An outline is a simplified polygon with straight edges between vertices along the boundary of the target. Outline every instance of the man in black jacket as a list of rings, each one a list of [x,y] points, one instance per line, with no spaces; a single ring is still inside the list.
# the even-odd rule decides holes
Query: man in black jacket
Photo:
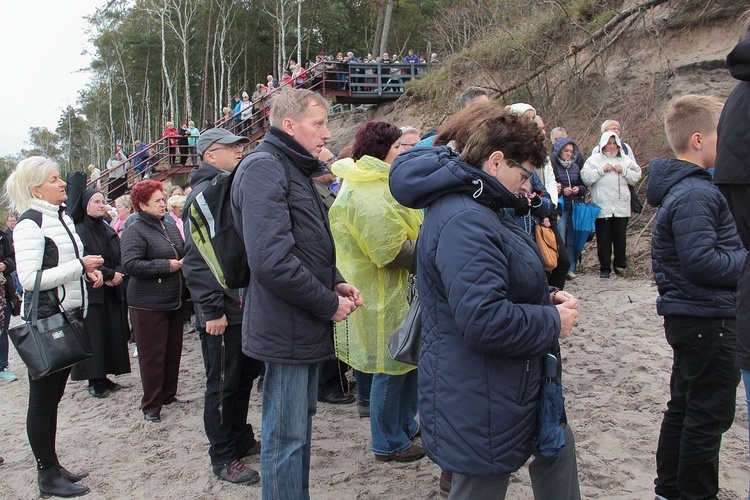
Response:
[[[263,500],[283,498],[308,499],[312,421],[317,402],[318,363],[334,359],[332,321],[344,321],[362,302],[359,291],[344,281],[335,266],[335,249],[323,203],[315,188],[311,177],[322,167],[317,157],[330,136],[327,126],[328,104],[320,95],[312,91],[288,89],[277,94],[272,102],[269,119],[271,127],[258,149],[246,157],[237,168],[231,194],[236,229],[244,240],[251,276],[245,298],[246,306],[243,319],[243,353],[267,363],[263,389],[261,470],[263,475],[262,496]]]
[[[210,444],[209,453],[214,474],[219,478],[233,483],[254,484],[261,478],[255,470],[245,467],[240,458],[260,452],[260,441],[256,440],[252,425],[247,423],[248,405],[253,381],[260,375],[262,363],[242,353],[242,307],[238,290],[224,289],[214,277],[190,235],[190,219],[184,215],[186,254],[183,261],[183,272],[196,309],[196,326],[200,336],[207,381],[206,386],[204,412],[204,425]],[[186,201],[183,214],[189,214],[190,205],[215,177],[230,173],[242,158],[243,149],[250,140],[234,135],[225,129],[213,128],[201,135],[197,142],[197,149],[201,157],[201,163],[191,176],[191,192]]]

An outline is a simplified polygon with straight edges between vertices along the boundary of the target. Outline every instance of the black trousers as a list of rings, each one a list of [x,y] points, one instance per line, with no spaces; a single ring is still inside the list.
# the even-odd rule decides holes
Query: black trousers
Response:
[[[143,395],[141,402],[141,408],[143,412],[160,412],[163,405],[170,405],[176,398],[183,341],[183,312],[181,308],[171,311],[153,311],[130,307],[130,311],[136,338]]]
[[[349,392],[349,383],[346,374],[349,368],[347,364],[337,359],[333,360],[325,361],[319,364],[318,397],[323,397],[331,394]]]
[[[204,427],[210,443],[209,453],[212,465],[221,465],[243,457],[256,442],[252,425],[247,423],[248,407],[253,382],[260,375],[263,363],[247,356],[242,351],[242,325],[229,325],[222,336],[209,335],[203,328],[198,328],[206,374],[206,387],[204,409]]]
[[[548,273],[547,272],[548,284],[557,288],[563,291],[570,267],[570,258],[565,243],[562,238],[557,227],[557,222],[552,220],[553,216],[550,216],[551,228],[554,232],[558,248],[558,266]]]
[[[656,457],[657,473],[655,493],[669,499],[716,499],[718,491],[719,453],[722,435],[732,424],[735,412],[736,389],[740,378],[740,372],[735,360],[736,320],[732,319],[667,316],[664,323],[666,338],[673,350],[674,357],[670,382],[670,399],[662,422]]]
[[[29,373],[29,399],[27,417],[27,433],[29,442],[36,460],[37,469],[45,469],[57,464],[57,459],[55,443],[56,439],[58,407],[63,395],[71,369],[68,368],[33,381]]]
[[[595,222],[595,228],[597,244],[597,252],[600,265],[600,271],[612,271],[612,249],[614,246],[614,268],[627,268],[626,249],[626,233],[629,217],[610,217],[608,218],[597,218]]]

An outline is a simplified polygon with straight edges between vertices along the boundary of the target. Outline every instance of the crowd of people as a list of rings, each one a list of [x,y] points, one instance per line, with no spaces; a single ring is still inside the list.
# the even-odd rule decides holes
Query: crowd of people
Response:
[[[412,462],[427,456],[441,468],[439,490],[450,499],[505,499],[512,474],[527,463],[535,499],[580,500],[574,427],[564,411],[561,345],[578,323],[578,300],[563,287],[580,274],[577,205],[592,205],[598,210],[593,226],[601,279],[633,275],[625,244],[633,190],[643,173],[616,120],[604,120],[597,145],[587,159],[565,129],[556,126],[547,137],[544,121],[530,103],[503,106],[478,87],[469,87],[459,97],[459,110],[438,129],[420,136],[418,129],[374,120],[359,126],[352,144],[335,155],[327,149],[329,103],[318,93],[305,89],[276,89],[266,112],[270,126],[259,146],[248,152],[249,138],[221,127],[204,130],[191,146],[200,160],[187,188],[170,190],[152,179],[139,180],[109,207],[96,179],[76,200],[69,200],[56,164],[43,156],[21,160],[5,184],[7,198],[18,219],[7,219],[12,233],[0,235],[1,316],[0,381],[16,379],[7,364],[7,327],[15,308],[16,280],[24,292],[23,316],[29,316],[29,295],[35,290],[51,291],[37,306],[40,316],[60,307],[83,310],[94,356],[87,361],[29,382],[28,437],[37,465],[40,494],[68,497],[86,494],[85,474],[63,468],[56,451],[57,410],[68,378],[88,380],[90,396],[101,398],[122,387],[107,377],[130,372],[127,343],[132,325],[141,379],[143,420],[157,426],[167,405],[187,403],[178,397],[180,356],[191,313],[201,340],[206,379],[204,420],[211,470],[220,480],[247,485],[261,482],[262,499],[309,498],[312,426],[318,403],[356,405],[356,416],[369,418],[374,461]],[[710,96],[688,95],[672,99],[665,112],[665,135],[677,159],[652,159],[646,191],[648,202],[657,208],[652,236],[652,265],[659,292],[656,307],[674,355],[669,399],[657,447],[656,499],[717,498],[720,437],[733,420],[738,379],[750,380],[746,338],[736,324],[750,308],[740,283],[748,267],[744,203],[748,183],[747,144],[735,138],[749,127],[738,110],[749,107],[750,22],[728,62],[741,82],[726,105]],[[227,180],[232,227],[242,244],[250,277],[241,291],[221,285],[211,260],[200,251],[189,214],[195,205],[205,205],[208,188]],[[407,283],[417,272],[422,323],[418,366],[390,358],[386,341],[408,313]],[[556,265],[547,267],[534,227],[551,229],[556,245]],[[255,384],[262,395],[261,434],[247,421],[250,394]],[[246,466],[243,457],[260,454],[261,472]],[[293,87],[296,65],[286,77]]]

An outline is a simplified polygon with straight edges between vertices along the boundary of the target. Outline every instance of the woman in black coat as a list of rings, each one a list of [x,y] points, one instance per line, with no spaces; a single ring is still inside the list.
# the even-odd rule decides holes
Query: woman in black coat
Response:
[[[12,274],[15,270],[15,258],[12,243],[10,237],[4,232],[0,232],[0,347],[0,381],[15,381],[18,377],[9,369],[8,356],[9,352],[8,329],[13,308],[13,303],[17,301],[14,280]]]
[[[110,391],[120,390],[121,386],[107,378],[107,374],[118,375],[131,372],[127,343],[129,335],[129,329],[123,303],[124,294],[123,285],[124,271],[121,264],[120,242],[116,233],[103,219],[106,207],[103,193],[92,189],[84,191],[74,207],[72,215],[76,226],[76,231],[80,237],[88,254],[101,255],[104,259],[104,265],[100,267],[106,286],[94,289],[91,282],[87,282],[88,302],[88,312],[85,321],[92,347],[93,357],[74,366],[71,373],[71,380],[89,380],[88,390],[91,395],[98,398],[107,397]]]
[[[130,278],[127,290],[127,298],[136,338],[142,386],[144,394],[141,403],[144,419],[150,422],[160,422],[160,413],[163,406],[179,401],[176,396],[183,337],[182,292],[184,280],[181,273],[184,244],[177,227],[171,223],[164,223],[166,208],[162,184],[149,179],[138,182],[131,191],[132,206],[138,211],[139,217],[122,232],[121,243],[123,267]]]

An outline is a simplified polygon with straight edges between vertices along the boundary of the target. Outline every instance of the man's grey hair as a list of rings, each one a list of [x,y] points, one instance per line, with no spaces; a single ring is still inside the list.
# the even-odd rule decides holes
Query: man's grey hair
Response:
[[[487,96],[487,92],[483,88],[475,86],[470,86],[464,90],[461,94],[459,98],[459,107],[462,109],[466,107],[468,103],[473,103],[478,97],[483,96]]]
[[[409,126],[401,126],[400,129],[402,133],[402,137],[405,134],[409,133],[413,133],[418,135],[419,137],[420,133],[415,127]]]
[[[298,89],[288,88],[280,92],[277,92],[271,103],[269,118],[270,125],[281,129],[284,119],[289,118],[296,121],[301,120],[310,106],[317,105],[323,107],[327,111],[329,107],[329,103],[318,93],[305,89]]]
[[[563,127],[554,127],[550,132],[550,140],[553,141],[555,140],[553,138],[557,135],[567,138],[568,136],[566,129]]]

